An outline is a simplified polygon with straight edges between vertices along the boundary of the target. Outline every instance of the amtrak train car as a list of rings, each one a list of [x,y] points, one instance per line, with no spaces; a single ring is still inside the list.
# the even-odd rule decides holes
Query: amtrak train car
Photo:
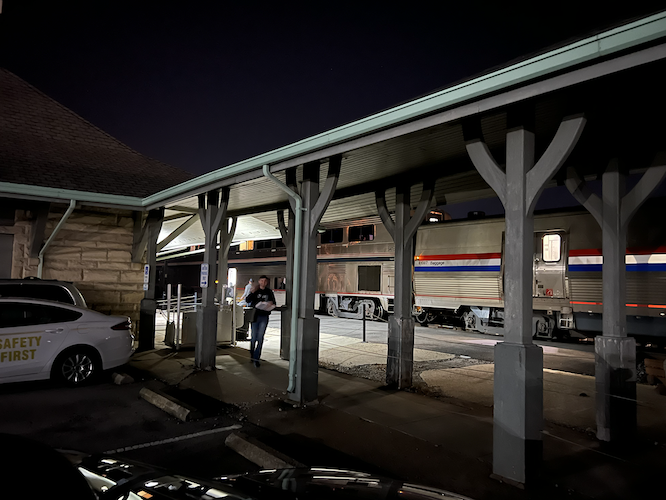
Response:
[[[420,324],[435,322],[461,326],[473,331],[502,334],[504,321],[503,262],[504,219],[499,217],[424,224],[417,232],[413,280],[415,317]],[[602,237],[600,227],[590,214],[578,210],[537,214],[534,223],[533,296],[534,300],[533,335],[540,338],[568,337],[570,331],[599,332],[602,328]],[[319,256],[318,283],[323,305],[329,314],[345,317],[361,317],[364,305],[366,315],[378,317],[393,309],[393,246],[382,225],[377,225],[375,239],[368,241],[345,241],[335,244],[322,243]],[[628,334],[645,339],[666,338],[666,223],[648,207],[639,212],[629,229],[627,255],[626,306]]]
[[[505,226],[503,217],[474,217],[467,219],[422,224],[416,234],[413,282],[415,319],[421,324],[438,323],[460,326],[472,331],[502,334],[504,318],[503,263],[503,242]],[[567,337],[572,330],[592,334],[602,330],[602,236],[600,227],[590,214],[578,208],[538,213],[534,217],[533,302],[533,336],[542,338]],[[321,312],[340,317],[381,319],[393,312],[394,282],[394,245],[388,233],[375,219],[327,229],[321,233],[318,248],[318,280],[315,306]],[[627,251],[626,308],[628,333],[642,339],[666,341],[666,221],[658,215],[662,200],[652,200],[637,213],[629,227]],[[231,251],[229,265],[237,269],[237,284],[240,293],[248,278],[265,274],[271,277],[279,305],[284,302],[284,292],[280,286],[285,277],[286,254],[280,242],[264,243],[263,255]]]

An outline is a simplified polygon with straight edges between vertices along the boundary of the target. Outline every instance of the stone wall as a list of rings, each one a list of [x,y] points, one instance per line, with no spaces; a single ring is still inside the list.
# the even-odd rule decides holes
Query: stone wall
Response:
[[[143,297],[143,263],[131,263],[131,255],[133,236],[133,221],[131,211],[85,208],[74,211],[47,250],[44,258],[43,279],[54,279],[73,282],[81,291],[90,308],[108,314],[130,316],[134,323],[138,323],[140,302]],[[17,209],[15,226],[0,227],[0,232],[15,234],[12,269],[12,278],[22,278],[37,275],[38,259],[29,257],[29,244],[32,225],[31,214]],[[45,240],[49,237],[63,215],[66,209],[52,206],[46,226]]]

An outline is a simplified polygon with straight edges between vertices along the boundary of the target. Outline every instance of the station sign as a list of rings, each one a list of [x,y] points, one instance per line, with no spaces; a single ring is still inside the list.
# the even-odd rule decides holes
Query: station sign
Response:
[[[150,265],[146,264],[145,266],[144,264],[144,271],[143,290],[146,291],[149,289],[150,277]]]
[[[200,282],[200,287],[202,288],[206,288],[208,287],[209,277],[209,265],[205,263],[201,263]]]

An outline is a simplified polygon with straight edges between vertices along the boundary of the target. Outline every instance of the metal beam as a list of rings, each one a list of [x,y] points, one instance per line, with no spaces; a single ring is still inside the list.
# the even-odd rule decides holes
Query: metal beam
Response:
[[[193,215],[186,221],[175,229],[173,231],[157,244],[157,252],[159,252],[175,239],[192,226],[199,221],[200,215],[198,214]]]

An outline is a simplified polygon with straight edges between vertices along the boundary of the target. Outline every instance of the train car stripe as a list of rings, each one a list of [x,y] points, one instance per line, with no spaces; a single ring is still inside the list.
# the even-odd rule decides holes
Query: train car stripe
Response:
[[[494,272],[498,272],[501,270],[501,266],[489,265],[465,265],[461,266],[457,265],[451,265],[447,266],[416,266],[414,269],[415,272],[456,272],[473,271]]]
[[[626,264],[626,272],[662,272],[666,271],[666,264],[661,264],[644,263],[640,264]],[[568,268],[570,272],[602,272],[603,268],[603,264],[569,264]]]
[[[484,259],[501,259],[501,253],[471,253],[467,254],[457,254],[435,255],[417,255],[414,260],[420,261],[453,260],[461,260]]]
[[[656,304],[633,304],[627,303],[626,306],[629,307],[643,308],[662,309],[666,309],[666,305]],[[570,304],[581,305],[595,305],[600,306],[604,304],[601,302],[597,302],[575,301],[570,301]]]

